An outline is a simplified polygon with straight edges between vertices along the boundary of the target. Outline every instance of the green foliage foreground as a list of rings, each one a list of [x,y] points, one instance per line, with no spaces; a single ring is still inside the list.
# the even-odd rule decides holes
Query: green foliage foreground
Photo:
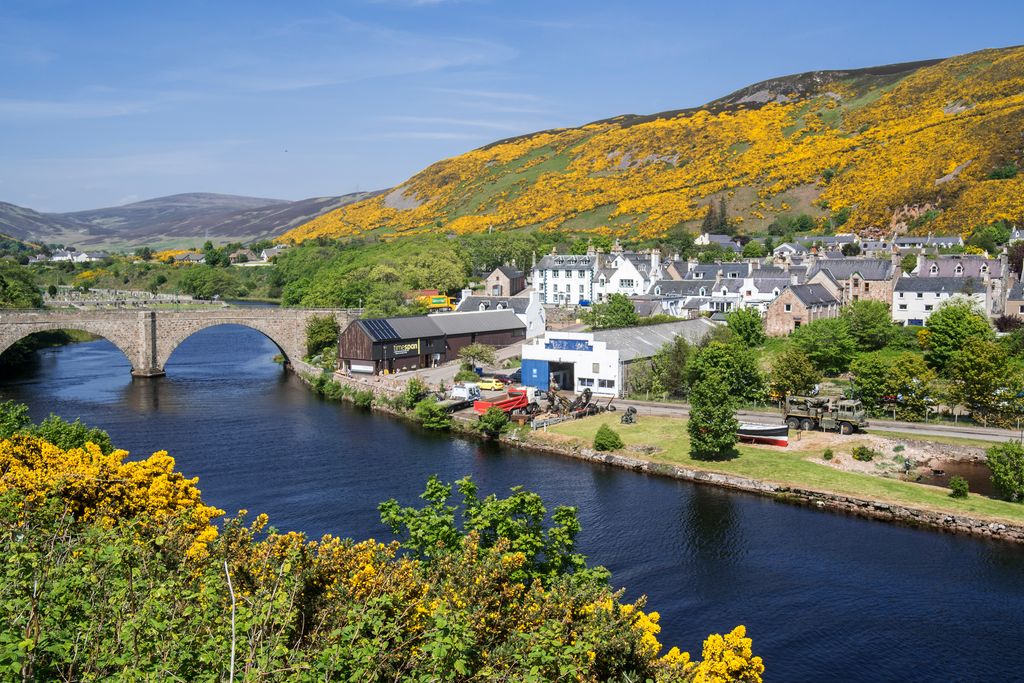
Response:
[[[449,505],[451,487],[431,478],[420,509],[389,501],[381,506],[382,520],[404,539],[402,543],[357,542],[326,536],[317,541],[269,528],[263,514],[249,521],[244,511],[215,529],[207,522],[217,511],[201,504],[194,482],[173,471],[173,461],[162,451],[141,462],[122,462],[126,452],[103,455],[93,445],[62,449],[29,435],[0,440],[0,672],[3,680],[361,681],[760,681],[764,666],[752,653],[743,628],[707,639],[700,663],[674,648],[662,655],[657,614],[611,590],[604,569],[587,567],[574,546],[579,526],[574,508],[555,508],[549,521],[541,498],[517,487],[509,498],[479,497],[470,479],[459,481],[462,506]]]

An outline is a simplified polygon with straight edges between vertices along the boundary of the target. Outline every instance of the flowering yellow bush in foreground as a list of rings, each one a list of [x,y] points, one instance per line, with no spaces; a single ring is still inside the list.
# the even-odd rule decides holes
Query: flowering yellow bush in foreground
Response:
[[[758,105],[715,106],[640,121],[622,117],[578,128],[550,131],[490,145],[432,165],[389,194],[348,205],[294,229],[281,239],[299,241],[321,236],[341,237],[379,231],[382,235],[409,235],[435,231],[459,233],[521,228],[592,230],[599,227],[642,237],[658,237],[677,224],[701,220],[711,199],[727,195],[734,223],[765,222],[789,208],[794,196],[802,196],[800,210],[827,213],[849,208],[848,228],[885,228],[903,207],[935,206],[942,210],[926,229],[965,231],[982,222],[1024,219],[1024,171],[1015,179],[990,179],[993,170],[1011,164],[1024,168],[1019,135],[1024,128],[1024,48],[1007,48],[955,57],[902,75],[879,76],[865,86],[856,76],[833,79],[802,95]]]
[[[664,682],[761,682],[764,667],[741,626],[725,636],[709,636],[699,663],[674,648],[662,656],[658,613],[643,611],[643,602],[623,603],[597,571],[536,572],[536,563],[510,539],[472,529],[421,560],[402,552],[400,543],[358,542],[327,536],[312,542],[301,533],[269,531],[265,514],[246,524],[244,511],[217,530],[209,522],[222,512],[203,503],[195,482],[174,471],[174,461],[163,450],[140,462],[124,462],[124,450],[105,455],[94,443],[64,450],[35,437],[16,435],[0,441],[0,615],[0,667],[24,680],[140,680],[170,677],[180,680],[223,680],[230,668],[237,680],[461,681],[466,680],[571,681],[647,680]],[[512,498],[475,501],[473,511],[489,516],[490,506],[540,503],[534,495],[518,490]],[[563,526],[550,529],[555,544],[567,543],[565,510],[554,514]]]

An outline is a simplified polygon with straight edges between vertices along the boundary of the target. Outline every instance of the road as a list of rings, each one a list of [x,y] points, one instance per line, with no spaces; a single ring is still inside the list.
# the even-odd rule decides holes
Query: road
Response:
[[[1020,431],[982,427],[974,425],[956,425],[906,422],[877,419],[871,419],[868,432],[894,432],[911,433],[926,438],[932,436],[943,436],[995,442],[1002,442],[1021,439]],[[688,415],[688,406],[677,404],[667,404],[644,401],[617,399],[614,404],[621,410],[625,407],[634,406],[640,414],[681,417]],[[741,410],[736,413],[737,419],[769,423],[781,423],[780,413],[776,411],[759,411]]]

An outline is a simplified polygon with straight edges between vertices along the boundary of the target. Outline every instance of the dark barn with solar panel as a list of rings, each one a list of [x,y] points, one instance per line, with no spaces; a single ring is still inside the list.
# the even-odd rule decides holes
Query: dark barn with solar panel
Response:
[[[355,373],[376,374],[396,372],[434,366],[455,359],[459,350],[469,344],[480,343],[500,347],[523,341],[526,333],[526,326],[512,310],[495,310],[437,314],[425,316],[361,319],[352,322],[339,336],[339,360],[341,370]]]
[[[355,373],[378,374],[385,372],[389,373],[432,366],[443,361],[446,348],[444,333],[427,316],[377,319],[362,319],[352,322],[341,334],[339,340],[339,359],[341,369]]]

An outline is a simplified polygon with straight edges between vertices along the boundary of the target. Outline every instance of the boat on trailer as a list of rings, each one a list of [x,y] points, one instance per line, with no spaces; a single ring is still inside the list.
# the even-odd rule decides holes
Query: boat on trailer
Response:
[[[777,425],[750,423],[740,423],[737,429],[737,436],[740,441],[786,447],[789,442],[789,427],[785,424]]]

